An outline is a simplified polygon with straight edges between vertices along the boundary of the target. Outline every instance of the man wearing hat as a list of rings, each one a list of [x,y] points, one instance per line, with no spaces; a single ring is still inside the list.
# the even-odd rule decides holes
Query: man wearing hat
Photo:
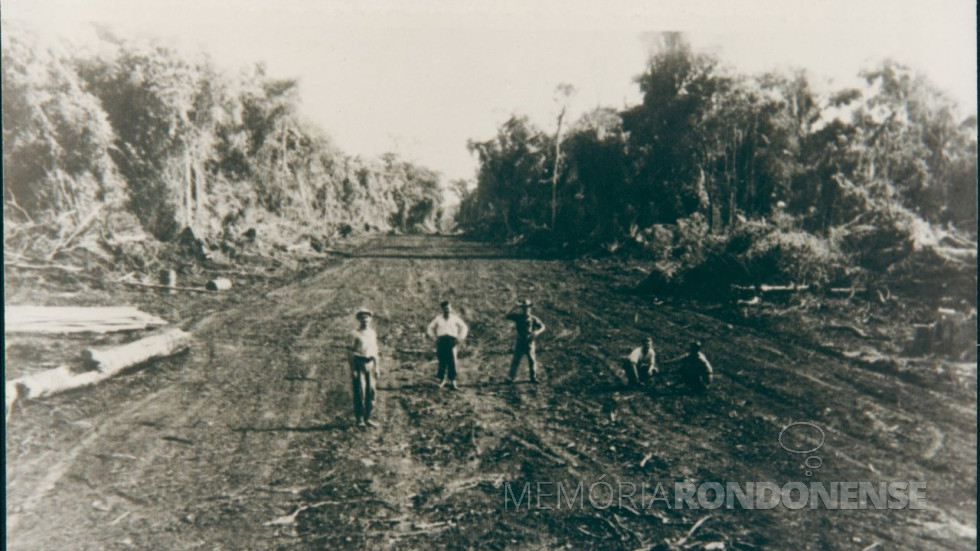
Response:
[[[527,356],[529,368],[529,379],[531,383],[537,383],[535,375],[536,360],[535,351],[535,340],[546,329],[542,321],[530,313],[533,303],[525,299],[519,302],[507,315],[506,319],[515,322],[516,341],[508,379],[513,382],[516,377],[519,366],[523,357]]]
[[[696,393],[703,393],[711,382],[713,377],[713,369],[704,354],[700,352],[702,344],[698,341],[692,341],[689,346],[689,353],[681,359],[680,372],[680,376],[683,383]]]
[[[442,388],[445,384],[447,375],[452,389],[457,389],[456,380],[457,348],[458,344],[465,340],[468,333],[468,327],[459,316],[453,313],[451,303],[447,300],[440,303],[442,314],[436,317],[427,328],[427,335],[436,340],[437,350],[439,387]]]
[[[358,328],[353,331],[351,343],[349,350],[349,362],[352,378],[354,414],[359,426],[365,426],[378,427],[377,423],[370,419],[376,394],[376,380],[380,373],[378,362],[379,355],[376,331],[370,326],[373,315],[371,311],[365,308],[360,308],[356,313]]]

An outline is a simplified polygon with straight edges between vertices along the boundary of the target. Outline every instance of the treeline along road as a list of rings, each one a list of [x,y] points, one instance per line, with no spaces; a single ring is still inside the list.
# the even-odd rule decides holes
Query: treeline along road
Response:
[[[456,237],[389,236],[375,239],[321,272],[194,322],[192,351],[106,384],[30,405],[31,415],[15,415],[7,427],[7,544],[9,549],[528,548],[600,548],[827,549],[972,548],[968,527],[975,515],[975,395],[944,392],[861,367],[799,339],[726,321],[676,302],[661,303],[627,292],[630,275],[597,263],[527,258]],[[730,482],[926,481],[926,508],[889,510],[693,510],[650,501],[658,483],[672,496],[674,483]],[[700,339],[716,371],[713,385],[705,396],[690,395],[663,381],[643,391],[625,388],[619,361],[649,334],[661,359],[680,356],[692,339]],[[345,347],[357,307],[373,309],[382,358],[375,429],[354,427]],[[536,301],[535,312],[549,328],[539,342],[539,385],[506,382],[514,331],[504,314],[523,297]],[[423,330],[447,298],[471,328],[460,350],[459,391],[435,386],[435,347]],[[824,432],[823,444],[808,462],[780,445],[780,433],[788,424],[806,421]],[[672,366],[662,366],[662,378],[672,381]]]

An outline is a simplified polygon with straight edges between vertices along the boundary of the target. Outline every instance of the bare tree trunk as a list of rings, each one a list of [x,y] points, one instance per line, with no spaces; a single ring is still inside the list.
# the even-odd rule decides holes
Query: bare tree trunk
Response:
[[[732,160],[731,164],[732,172],[732,177],[729,192],[729,220],[728,224],[729,228],[734,228],[736,207],[736,196],[738,189],[738,163],[737,150],[738,144],[737,135],[737,131],[733,130],[732,141]]]
[[[203,168],[200,163],[196,163],[193,172],[195,207],[195,211],[194,222],[196,227],[200,227],[203,222],[201,213],[206,202],[206,198],[204,174]]]
[[[287,143],[287,134],[285,125],[281,123],[281,141],[280,164],[280,189],[285,189],[287,169],[286,159]]]
[[[563,118],[566,111],[566,107],[563,107],[557,119],[557,126],[555,142],[555,157],[552,182],[551,217],[551,229],[555,232],[557,205],[557,189],[559,173],[560,159],[561,130]]]
[[[170,329],[151,335],[137,341],[110,348],[88,348],[83,353],[84,362],[90,366],[105,374],[115,374],[129,367],[140,364],[152,359],[171,355],[188,348],[191,340],[191,335],[177,328]]]
[[[183,192],[184,208],[183,223],[184,227],[192,227],[193,200],[192,191],[192,175],[190,150],[187,146],[184,153],[184,188]]]
[[[757,122],[754,118],[750,138],[750,150],[748,160],[747,202],[751,209],[752,213],[758,214],[761,209],[758,208],[758,203],[757,190],[755,178],[756,140],[757,130]]]

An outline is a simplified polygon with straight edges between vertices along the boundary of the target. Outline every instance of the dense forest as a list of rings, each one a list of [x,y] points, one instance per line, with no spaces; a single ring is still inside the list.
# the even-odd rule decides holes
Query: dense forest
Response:
[[[681,33],[665,33],[661,49],[637,78],[643,102],[623,109],[597,108],[563,129],[563,109],[553,128],[536,128],[526,117],[514,116],[499,126],[496,138],[470,141],[469,148],[479,159],[477,187],[464,198],[459,217],[462,227],[485,237],[568,254],[629,251],[655,259],[654,287],[714,287],[727,280],[736,283],[784,282],[831,283],[909,268],[900,263],[918,254],[975,272],[975,239],[977,220],[977,117],[960,117],[956,105],[927,81],[896,62],[885,61],[861,74],[864,87],[817,94],[806,72],[745,76],[725,67],[717,57],[693,50]],[[556,97],[568,96],[569,89],[558,89]]]
[[[403,161],[391,153],[371,160],[345,155],[320,129],[301,118],[297,80],[268,77],[260,64],[235,74],[215,66],[206,56],[184,53],[160,44],[126,40],[101,27],[98,47],[82,49],[68,43],[50,44],[29,29],[4,22],[2,32],[2,68],[4,241],[7,254],[50,259],[71,248],[86,248],[104,257],[133,242],[168,243],[183,235],[210,249],[233,251],[244,237],[284,249],[306,241],[317,247],[331,238],[369,231],[433,231],[442,223],[440,175],[435,171]]]
[[[885,61],[864,71],[862,87],[817,93],[807,73],[740,75],[712,55],[693,50],[681,33],[663,33],[661,46],[636,79],[643,102],[620,109],[598,108],[569,123],[564,107],[551,128],[539,128],[518,114],[501,123],[496,137],[467,144],[478,163],[475,188],[462,181],[451,182],[444,191],[462,197],[459,207],[447,205],[439,173],[386,154],[375,160],[347,155],[299,114],[299,82],[268,76],[261,64],[234,73],[215,66],[205,55],[182,52],[161,44],[127,40],[102,27],[97,48],[45,42],[28,29],[4,22],[2,40],[4,242],[8,260],[51,260],[66,251],[84,249],[104,257],[154,255],[150,245],[191,240],[199,248],[234,256],[245,244],[259,242],[281,250],[320,249],[332,239],[365,232],[430,232],[457,226],[473,235],[564,255],[623,253],[652,259],[651,290],[725,289],[717,283],[805,282],[810,284],[863,283],[884,275],[929,277],[920,267],[968,276],[975,294],[977,203],[977,122],[925,79],[894,61]],[[555,97],[564,102],[575,89],[560,84]]]

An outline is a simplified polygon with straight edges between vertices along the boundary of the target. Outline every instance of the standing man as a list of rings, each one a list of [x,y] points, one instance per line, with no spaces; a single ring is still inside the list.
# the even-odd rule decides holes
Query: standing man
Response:
[[[634,349],[624,361],[624,370],[626,374],[628,382],[631,386],[637,386],[642,383],[647,383],[658,370],[656,366],[656,357],[653,345],[653,341],[651,337],[647,337],[642,346]]]
[[[519,366],[523,357],[527,356],[529,368],[529,379],[531,383],[537,383],[535,372],[536,363],[535,348],[535,341],[538,336],[545,331],[545,326],[542,321],[531,313],[532,302],[524,299],[506,315],[506,319],[515,322],[516,341],[509,374],[510,383],[515,380]]]
[[[352,378],[354,414],[359,426],[378,427],[377,423],[370,419],[376,394],[376,380],[380,373],[378,358],[379,354],[376,331],[370,327],[373,313],[364,307],[355,312],[359,327],[351,333],[352,338],[349,350],[349,362]]]
[[[439,304],[443,312],[433,320],[427,328],[427,335],[436,340],[437,350],[439,387],[442,388],[445,384],[447,374],[452,389],[457,389],[456,379],[457,373],[457,347],[466,337],[468,333],[468,328],[461,318],[453,313],[450,301],[443,301]]]

